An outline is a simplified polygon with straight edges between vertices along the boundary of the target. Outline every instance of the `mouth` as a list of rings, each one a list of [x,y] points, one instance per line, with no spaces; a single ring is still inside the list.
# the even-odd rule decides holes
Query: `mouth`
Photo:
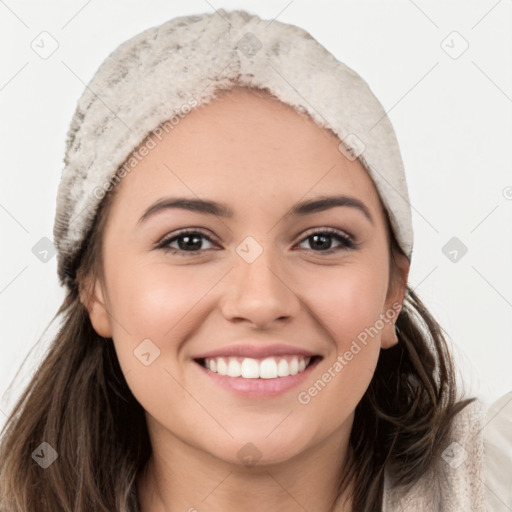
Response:
[[[316,364],[322,357],[317,355],[315,356],[291,355],[281,355],[262,358],[240,357],[220,357],[198,358],[194,361],[210,372],[223,376],[246,379],[278,379],[296,375],[302,373],[311,366]]]
[[[298,355],[283,355],[261,358],[237,357],[219,357],[199,358],[193,359],[200,373],[207,379],[205,385],[210,387],[214,385],[245,399],[266,399],[290,392],[308,379],[323,357],[318,355],[310,356]]]

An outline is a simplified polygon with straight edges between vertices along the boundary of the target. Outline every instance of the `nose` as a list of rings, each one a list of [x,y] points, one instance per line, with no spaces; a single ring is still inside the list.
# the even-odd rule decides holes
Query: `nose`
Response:
[[[277,266],[275,258],[271,258],[270,250],[266,249],[255,261],[249,263],[240,258],[236,259],[235,268],[230,273],[230,280],[223,298],[221,307],[224,317],[229,320],[238,322],[245,321],[250,323],[259,329],[271,327],[276,320],[285,321],[295,317],[300,309],[300,301],[293,289],[293,284],[290,280],[289,274],[284,272],[281,268]]]

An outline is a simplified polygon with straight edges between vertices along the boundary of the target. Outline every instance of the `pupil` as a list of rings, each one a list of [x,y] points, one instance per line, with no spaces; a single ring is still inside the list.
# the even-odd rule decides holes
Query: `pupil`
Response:
[[[321,245],[316,247],[322,249],[328,249],[330,248],[330,236],[328,235],[321,235],[315,234],[317,235],[312,235],[312,237],[316,243],[320,238],[324,242],[319,244]],[[326,242],[326,239],[329,240],[329,242]]]
[[[178,239],[178,243],[180,247],[180,249],[185,250],[194,249],[200,249],[202,244],[201,236],[195,235],[190,236],[188,235],[183,235]],[[184,243],[181,243],[182,240],[184,240]],[[195,241],[195,243],[190,241]]]

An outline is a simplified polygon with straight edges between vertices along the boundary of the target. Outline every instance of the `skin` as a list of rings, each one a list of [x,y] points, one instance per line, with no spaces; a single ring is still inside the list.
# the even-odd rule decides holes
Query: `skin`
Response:
[[[355,408],[371,381],[381,349],[397,343],[392,322],[388,324],[306,405],[299,403],[297,394],[307,389],[345,353],[357,336],[397,303],[402,304],[410,264],[400,255],[397,275],[389,275],[388,232],[383,208],[373,182],[359,161],[349,161],[339,149],[338,137],[288,106],[237,88],[185,116],[117,186],[103,241],[103,278],[89,283],[94,294],[84,299],[96,332],[112,339],[129,387],[146,412],[153,453],[146,472],[137,479],[142,512],[160,512],[172,510],[241,511],[351,510],[349,493],[333,507],[339,472],[345,461]],[[211,383],[192,358],[202,352],[235,344],[241,340],[266,345],[278,342],[290,344],[324,356],[305,383],[279,396],[262,399],[247,399]],[[167,196],[197,197],[226,203],[236,214],[231,219],[179,209],[165,209],[142,223],[137,222],[150,205]],[[284,216],[297,201],[336,194],[350,195],[365,203],[373,219],[373,224],[356,207],[338,207],[300,217]],[[201,228],[214,242],[202,238],[201,248],[176,255],[153,246],[181,228]],[[353,237],[359,245],[349,250],[335,237],[329,238],[336,251],[329,255],[310,236],[328,226]],[[142,340],[150,338],[161,354],[147,367],[132,353]],[[264,250],[251,264],[238,255],[235,248],[250,235]],[[245,466],[236,454],[248,442],[255,444],[261,456],[255,466]],[[177,239],[168,243],[177,250],[180,246]]]

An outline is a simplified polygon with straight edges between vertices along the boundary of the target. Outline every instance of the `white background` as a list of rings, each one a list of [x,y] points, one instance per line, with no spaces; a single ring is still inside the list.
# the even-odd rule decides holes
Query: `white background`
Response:
[[[56,193],[63,162],[65,136],[78,99],[99,65],[116,46],[139,32],[179,15],[198,14],[220,8],[243,8],[264,18],[293,23],[307,30],[334,55],[360,74],[383,104],[395,128],[405,164],[412,206],[415,243],[409,281],[447,332],[467,391],[489,403],[512,389],[512,172],[510,152],[512,145],[512,0],[448,1],[405,0],[367,1],[203,1],[45,1],[0,0],[0,145],[0,224],[2,231],[0,273],[1,349],[0,366],[0,424],[36,368],[57,326],[53,326],[36,346],[65,295],[57,280],[55,256],[44,264],[31,251],[42,237],[52,238]],[[48,31],[60,46],[51,56],[44,60],[30,47],[42,31]],[[443,254],[442,248],[454,235],[468,247],[468,252],[454,264]],[[25,356],[35,347],[11,389],[7,390]],[[452,32],[457,31],[470,47],[456,59],[444,50],[457,54],[465,42]]]

